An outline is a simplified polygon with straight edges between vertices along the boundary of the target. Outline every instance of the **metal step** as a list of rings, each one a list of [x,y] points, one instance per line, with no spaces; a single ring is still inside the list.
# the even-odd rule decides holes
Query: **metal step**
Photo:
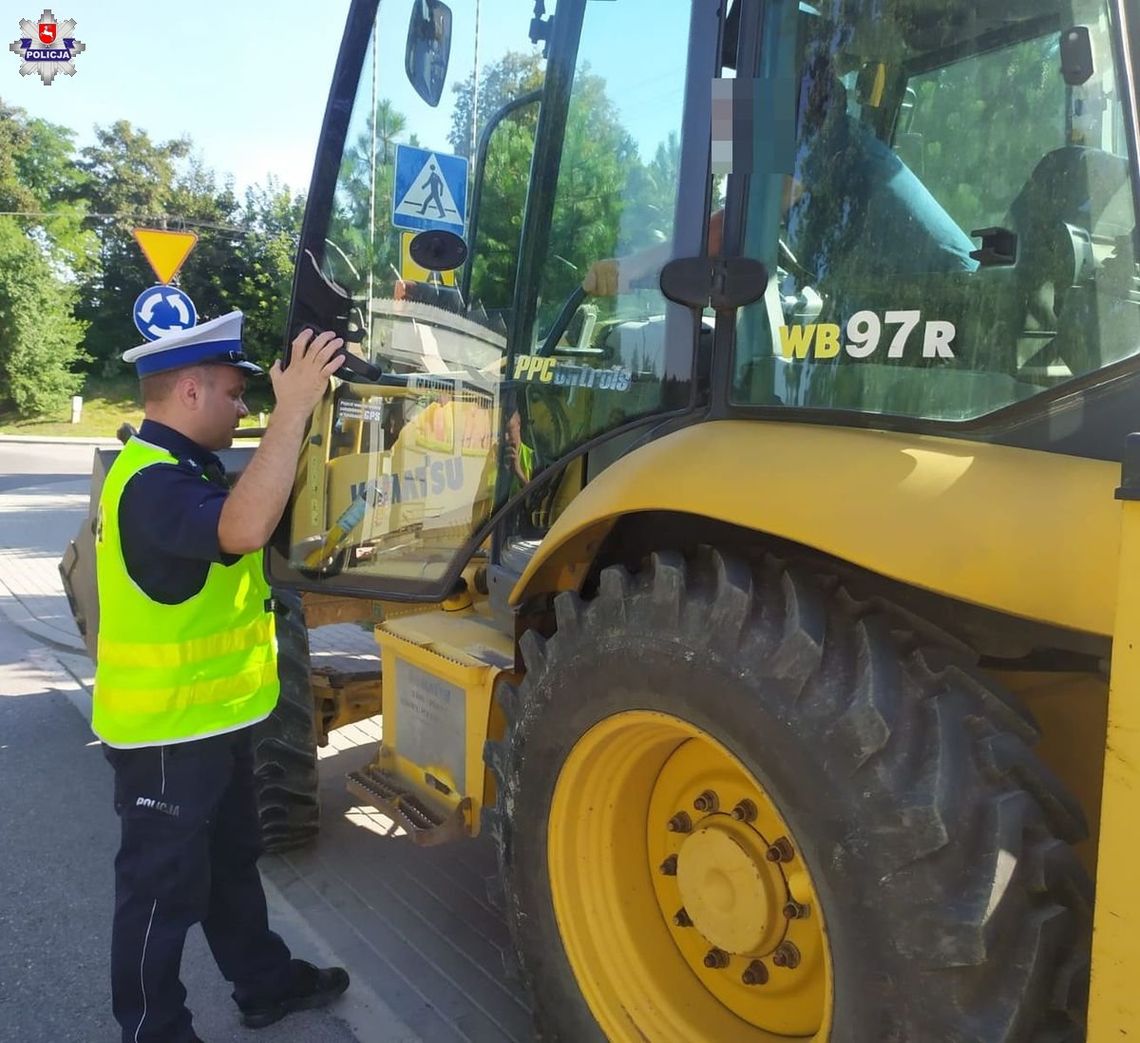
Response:
[[[471,805],[470,798],[464,797],[453,811],[444,813],[430,807],[419,797],[373,764],[365,768],[349,773],[347,777],[347,789],[352,795],[376,808],[402,826],[416,845],[431,846],[470,837],[469,825]]]

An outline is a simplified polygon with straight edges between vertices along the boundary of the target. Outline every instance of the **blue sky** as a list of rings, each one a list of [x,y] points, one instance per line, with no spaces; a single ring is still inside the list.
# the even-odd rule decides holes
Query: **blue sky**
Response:
[[[2,4],[7,13],[0,22],[0,97],[38,117],[75,129],[80,146],[93,140],[92,127],[126,119],[160,141],[189,134],[211,168],[232,173],[240,189],[272,172],[299,191],[307,188],[326,98],[348,8],[348,0],[274,0],[273,4],[210,0],[181,4],[145,4],[136,0],[18,0]],[[20,77],[18,59],[7,47],[18,35],[21,18],[36,21],[46,5],[61,19],[75,19],[75,35],[88,49],[76,59],[75,77],[57,76],[52,86],[44,86],[38,76]]]
[[[44,86],[36,76],[18,76],[19,60],[6,46],[19,35],[20,18],[37,21],[46,3],[17,0],[0,19],[0,98],[34,115],[76,130],[80,147],[93,141],[93,127],[125,118],[160,141],[188,134],[209,167],[234,176],[238,191],[273,174],[298,192],[307,189],[330,83],[349,5],[348,0],[276,0],[272,4],[209,0],[178,4],[145,4],[137,0],[51,0],[57,19],[76,19],[75,35],[88,49],[76,59],[77,74]],[[662,50],[681,58],[688,0],[662,0],[657,4],[626,2],[590,5],[598,26],[586,48],[593,63],[610,73],[610,90],[636,138],[649,153],[676,123],[681,83],[662,69]],[[451,71],[440,108],[430,109],[413,94],[403,73],[403,42],[412,0],[383,0],[379,96],[390,96],[424,144],[442,149],[449,125],[450,85],[468,74],[474,63],[474,0],[450,0],[455,15]],[[525,0],[480,0],[479,66],[484,67],[507,50],[530,50],[527,34],[533,4]]]

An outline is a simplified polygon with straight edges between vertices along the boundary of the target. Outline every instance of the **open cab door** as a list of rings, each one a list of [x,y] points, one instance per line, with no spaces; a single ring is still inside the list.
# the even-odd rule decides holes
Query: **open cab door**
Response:
[[[657,41],[661,96],[633,98],[622,90],[640,81],[612,40],[635,33],[644,10],[575,0],[536,4],[534,14],[508,3],[484,3],[480,12],[431,0],[392,5],[360,0],[352,5],[330,97],[302,233],[288,328],[290,341],[304,326],[335,330],[346,340],[348,359],[316,411],[303,449],[289,511],[271,546],[268,565],[274,585],[349,596],[437,603],[462,588],[487,587],[487,573],[503,567],[516,576],[561,509],[614,451],[597,448],[615,433],[629,442],[647,422],[691,409],[697,325],[689,311],[665,301],[656,277],[669,257],[700,253],[708,207],[677,205],[681,198],[708,198],[708,138],[696,140],[688,161],[681,134],[687,104],[707,113],[719,24],[717,4],[683,5]],[[640,279],[624,278],[604,296],[588,297],[581,286],[596,261],[639,254],[647,259]],[[691,30],[702,36],[708,69],[688,83]]]

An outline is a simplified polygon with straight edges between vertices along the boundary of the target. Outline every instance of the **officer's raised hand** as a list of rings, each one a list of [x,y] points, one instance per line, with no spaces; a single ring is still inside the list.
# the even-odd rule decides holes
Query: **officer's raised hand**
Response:
[[[344,344],[344,340],[329,330],[316,334],[310,329],[305,329],[292,341],[290,362],[287,368],[282,367],[280,360],[276,361],[269,372],[277,404],[277,409],[298,413],[306,419],[320,400],[328,384],[328,378],[340,368],[346,359],[340,351]]]
[[[327,388],[329,378],[344,362],[342,339],[327,331],[314,335],[311,330],[304,330],[294,339],[289,365],[283,369],[278,360],[269,372],[277,402],[260,445],[223,506],[218,528],[220,548],[228,553],[244,554],[258,550],[266,544],[280,520],[292,488],[297,459],[310,415]]]

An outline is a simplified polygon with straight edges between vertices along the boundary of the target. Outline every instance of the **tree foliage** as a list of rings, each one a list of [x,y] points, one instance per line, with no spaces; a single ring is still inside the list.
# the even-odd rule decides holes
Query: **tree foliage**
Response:
[[[1002,224],[1008,207],[1044,154],[1065,144],[1065,84],[1059,73],[1058,40],[1053,34],[972,58],[914,77],[911,83],[916,93],[914,114],[909,126],[914,157],[904,156],[917,167],[916,173],[961,227],[968,230]]]
[[[83,324],[75,319],[76,293],[75,274],[90,268],[95,238],[82,227],[83,204],[75,199],[83,178],[70,161],[72,146],[71,132],[40,120],[30,120],[22,110],[0,102],[0,210],[17,212],[0,218],[0,399],[26,415],[57,407],[79,386],[71,368],[82,359]]]
[[[27,236],[16,218],[0,216],[0,398],[25,415],[34,415],[62,406],[79,387],[79,377],[69,368],[78,359],[83,327],[73,316],[76,292],[74,286],[63,283],[53,274],[47,252],[33,239]]]
[[[187,138],[159,141],[124,120],[95,128],[93,144],[78,150],[73,130],[36,119],[0,100],[0,209],[10,216],[0,218],[0,394],[23,414],[33,414],[55,407],[83,381],[83,371],[130,374],[132,368],[120,362],[123,351],[140,340],[131,318],[134,298],[156,280],[131,234],[139,226],[194,230],[200,238],[176,281],[195,301],[201,321],[236,308],[244,312],[246,350],[266,365],[281,352],[296,250],[305,198],[293,194],[270,177],[238,199],[231,180],[211,170]]]
[[[509,51],[500,59],[485,69],[480,76],[476,112],[476,88],[474,72],[451,88],[456,95],[448,139],[454,153],[474,159],[474,151],[472,147],[473,116],[477,116],[475,146],[491,118],[506,104],[541,87],[543,83],[542,57],[539,52]],[[533,129],[537,114],[536,107],[520,118]]]

